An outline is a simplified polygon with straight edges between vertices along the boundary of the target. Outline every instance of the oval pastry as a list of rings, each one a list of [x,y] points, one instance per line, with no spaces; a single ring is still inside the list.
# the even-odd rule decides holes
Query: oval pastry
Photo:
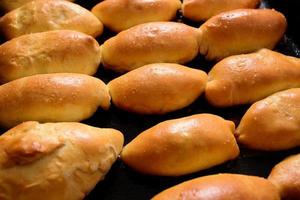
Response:
[[[223,107],[243,104],[252,103],[276,92],[286,89],[300,86],[300,59],[284,55],[267,49],[263,49],[255,53],[250,54],[233,56],[226,58],[215,65],[208,74],[208,81],[205,94],[208,101],[215,106]]]
[[[162,122],[138,135],[135,139],[125,146],[121,154],[121,158],[128,166],[141,173],[153,175],[168,176],[178,176],[187,174],[206,169],[236,158],[239,154],[239,149],[233,136],[234,128],[234,123],[217,116],[209,114],[200,114],[187,117]]]
[[[0,200],[36,200],[40,199],[47,200],[76,200],[83,199],[96,185],[98,181],[102,180],[110,168],[117,158],[122,148],[124,139],[122,133],[113,129],[102,129],[93,127],[78,123],[52,123],[40,124],[37,122],[26,122],[17,126],[0,136]]]
[[[258,150],[275,151],[289,149],[295,147],[300,146],[300,88],[292,89],[276,93],[262,100],[257,102],[250,107],[243,117],[236,131],[237,141],[249,148],[260,149]]]
[[[218,60],[232,55],[253,52],[262,48],[273,49],[282,37],[286,29],[287,25],[285,17],[279,12],[269,9],[240,9],[231,11],[224,12],[211,18],[200,27],[199,42],[200,54],[205,55],[208,60]]]
[[[110,104],[110,98],[108,90],[105,84],[99,79],[87,75],[67,73],[61,73],[57,74],[45,74],[30,76],[15,80],[0,86],[0,125],[6,127],[11,127],[25,121],[53,122],[70,121],[80,121],[89,117],[96,111],[99,106],[105,110],[109,108]]]
[[[193,102],[201,95],[204,90],[207,78],[206,73],[200,70],[189,68],[178,64],[162,63],[150,64],[134,70],[111,81],[108,86],[113,102],[116,106],[127,111],[143,114],[163,114],[183,108],[187,106]]]
[[[51,0],[47,1],[43,0],[35,0],[24,5],[10,12],[3,16],[0,20],[0,29],[5,38],[8,39],[31,33],[42,32],[53,30],[61,30],[63,29],[74,30],[85,33],[94,37],[95,37],[103,33],[103,26],[101,22],[90,12],[84,8],[76,4],[67,1],[55,0]]]
[[[76,31],[61,30],[57,31],[53,31],[24,35],[13,39],[5,43],[0,46],[0,82],[3,83],[19,78],[36,74],[54,73],[65,72],[80,73],[92,75],[96,72],[100,62],[100,47],[97,41],[91,36]]]
[[[275,186],[270,183],[269,181],[263,178],[252,176],[233,174],[219,174],[217,175],[211,175],[193,179],[182,183],[172,187],[160,193],[151,199],[154,200],[172,200],[176,199],[197,200],[280,200],[279,194]]]
[[[183,14],[183,16],[191,20],[196,21],[203,21],[208,19],[222,12],[238,9],[245,8],[255,8],[260,2],[260,0],[183,0],[182,8]]]
[[[272,170],[268,178],[273,184],[277,186],[280,191],[282,199],[287,200],[298,200],[300,196],[300,154],[292,156],[291,156],[287,158],[275,166]]]
[[[33,1],[34,0],[0,0],[0,10],[4,10],[2,11],[7,12],[15,9],[22,6],[23,5],[29,2]],[[67,0],[73,2],[76,0]]]
[[[119,0],[105,0],[96,5],[92,10],[92,11],[100,20],[106,26],[111,30],[115,32],[119,32],[126,29],[136,25],[148,22],[161,21],[169,21],[173,19],[176,15],[177,10],[181,8],[181,4],[180,0]]]
[[[147,64],[156,63],[176,63],[183,64],[193,59],[198,53],[197,34],[197,29],[180,23],[172,22],[151,22],[135,26],[127,30],[123,31],[106,41],[102,46],[102,63],[107,68],[119,72],[126,72],[137,68]]]

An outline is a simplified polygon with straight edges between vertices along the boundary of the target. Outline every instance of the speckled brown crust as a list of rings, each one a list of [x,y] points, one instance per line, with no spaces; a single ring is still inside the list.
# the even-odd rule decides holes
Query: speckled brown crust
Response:
[[[29,2],[30,2],[34,0],[0,0],[0,10],[2,10],[6,12],[8,12],[22,6],[23,5]],[[73,2],[76,0],[67,0]],[[44,0],[47,1],[49,0]]]
[[[285,200],[299,200],[300,196],[300,154],[292,156],[291,156],[286,159],[275,166],[272,170],[268,178],[275,186],[277,186],[280,191],[282,199]]]
[[[152,200],[280,200],[279,194],[275,186],[273,185],[267,180],[263,178],[252,176],[233,174],[220,174],[214,175],[206,176],[190,180],[170,188],[164,191],[152,198]]]
[[[163,122],[143,132],[128,144],[124,148],[121,155],[121,159],[129,166],[139,172],[152,175],[171,176],[176,176],[188,174],[214,166],[236,158],[239,154],[239,149],[237,145],[233,134],[235,126],[233,122],[225,120],[215,115],[207,114],[200,114]]]
[[[32,121],[23,123],[4,133],[0,138],[0,200],[7,200],[79,200],[84,198],[95,186],[98,181],[102,180],[110,168],[117,158],[123,146],[123,136],[121,132],[113,129],[102,129],[93,127],[78,123],[51,123],[41,124]]]
[[[96,72],[100,62],[100,47],[97,41],[92,37],[83,33],[65,30],[60,30],[58,31],[52,31],[25,35],[11,40],[5,43],[0,46],[0,83],[8,82],[19,78],[36,74],[54,73],[65,72],[80,73],[92,75]]]
[[[0,125],[6,127],[11,127],[25,121],[55,122],[70,121],[80,121],[89,117],[97,110],[98,106],[104,109],[108,109],[110,105],[110,98],[108,90],[105,84],[99,79],[87,75],[67,73],[60,73],[56,74],[45,74],[30,76],[15,80],[0,86]]]
[[[263,49],[255,53],[243,55],[232,56],[225,59],[216,64],[208,74],[208,81],[205,94],[208,101],[215,106],[223,107],[243,104],[252,103],[276,92],[286,89],[300,86],[300,59],[298,58],[290,57],[267,49]]]
[[[218,60],[233,55],[253,52],[262,48],[272,49],[282,37],[286,29],[287,25],[285,17],[279,12],[269,9],[239,9],[231,11],[224,12],[211,18],[200,27],[199,42],[200,53],[210,60]]]
[[[85,33],[94,37],[95,37],[103,33],[103,26],[101,22],[90,12],[84,8],[76,4],[67,1],[49,0],[48,1],[42,0],[37,0],[28,3],[10,12],[3,16],[0,20],[0,30],[3,35],[6,39],[10,39],[16,37],[26,34],[32,33],[41,32],[52,30],[61,30],[63,29],[74,30]]]
[[[238,142],[249,148],[252,148],[262,150],[272,151],[289,149],[295,147],[300,146],[300,89],[290,89],[288,90],[276,93],[262,100],[257,102],[251,106],[243,117],[236,131],[236,134]]]
[[[207,78],[206,73],[200,70],[189,68],[181,65],[166,63],[160,63],[156,64],[150,64],[134,70],[111,81],[108,86],[113,102],[116,106],[127,111],[143,114],[163,114],[183,108],[195,101],[203,92],[206,84]]]
[[[208,19],[222,12],[227,11],[244,8],[253,8],[257,7],[260,2],[260,0],[183,0],[182,8],[183,14],[183,16],[191,20],[196,21],[203,21]]]
[[[161,21],[169,21],[174,18],[175,18],[177,10],[181,8],[181,4],[180,0],[105,0],[96,5],[92,10],[92,11],[100,20],[105,26],[114,31],[117,32],[124,30],[136,25],[148,22]]]
[[[102,46],[102,63],[107,68],[119,72],[124,72],[132,70],[147,64],[168,62],[169,63],[177,63],[182,64],[192,60],[198,53],[197,35],[198,35],[197,29],[181,23],[171,22],[151,22],[149,23],[141,24],[124,31],[106,41]]]

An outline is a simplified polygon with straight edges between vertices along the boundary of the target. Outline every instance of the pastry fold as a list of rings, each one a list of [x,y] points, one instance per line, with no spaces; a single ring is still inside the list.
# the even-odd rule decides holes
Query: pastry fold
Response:
[[[287,200],[298,200],[300,196],[300,164],[300,154],[290,156],[281,162],[276,165],[272,170],[268,178],[279,190],[281,195],[282,199]]]
[[[53,30],[74,30],[85,33],[94,37],[99,36],[103,31],[103,24],[91,12],[80,6],[76,4],[67,1],[57,0],[35,0],[5,14],[0,20],[0,31],[4,37],[8,40],[22,35],[27,34],[39,32],[43,32]]]
[[[94,114],[98,107],[100,107],[106,110],[110,107],[110,96],[106,85],[99,79],[87,75],[70,73],[57,73],[55,74],[43,74],[30,76],[15,80],[0,86],[0,125],[6,127],[11,127],[25,121],[54,122],[74,122],[83,120]]]
[[[136,25],[148,22],[161,21],[169,21],[176,17],[177,11],[181,8],[181,4],[180,0],[125,0],[106,0],[99,3],[93,7],[92,11],[100,20],[107,27],[111,30],[115,32],[119,32],[126,29]]]
[[[24,35],[13,39],[5,43],[0,46],[0,82],[3,83],[24,77],[37,74],[56,73],[79,73],[91,75],[95,74],[100,63],[100,47],[97,41],[91,36],[79,32],[66,30],[60,30],[56,31],[51,31]]]
[[[263,178],[252,176],[233,174],[220,174],[214,175],[206,176],[190,180],[170,188],[160,193],[151,199],[154,200],[172,200],[176,199],[181,200],[185,199],[190,200],[255,200],[280,200],[279,192],[277,191],[276,187],[267,180]]]
[[[153,175],[168,176],[178,176],[200,171],[223,163],[236,158],[239,154],[239,150],[233,134],[235,128],[234,123],[212,114],[198,114],[191,116],[162,122],[143,132],[128,144],[124,148],[121,154],[121,158],[126,165],[141,173]]]
[[[199,27],[199,44],[200,54],[204,55],[209,60],[218,60],[233,55],[253,52],[263,48],[273,49],[283,36],[287,26],[287,22],[284,15],[272,9],[238,9],[236,10],[224,12],[211,18]]]
[[[119,72],[127,72],[147,64],[156,63],[177,63],[182,64],[190,61],[197,56],[198,52],[198,42],[197,44],[198,33],[197,29],[181,23],[171,22],[151,22],[149,23],[141,24],[121,32],[115,36],[107,40],[102,46],[102,64],[108,69]]]
[[[249,148],[271,151],[285,150],[300,146],[300,88],[291,89],[276,93],[262,100],[257,102],[250,107],[242,118],[235,134],[239,143]]]
[[[212,17],[222,12],[245,8],[256,8],[257,6],[260,2],[260,0],[183,0],[182,8],[183,14],[183,16],[191,20],[196,21],[202,21],[207,20]]]
[[[164,63],[158,63],[156,64],[149,64],[129,72],[115,79],[108,83],[108,86],[114,105],[126,111],[144,114],[163,114],[184,108],[194,102],[204,91],[207,79],[206,73],[200,70],[189,68],[178,64]]]
[[[31,121],[20,124],[0,136],[0,200],[36,200],[40,199],[47,200],[79,200],[84,198],[96,185],[98,181],[102,180],[112,165],[116,160],[122,148],[124,139],[122,133],[113,129],[101,129],[78,123],[51,123],[41,124]]]
[[[22,6],[23,5],[29,2],[30,2],[34,0],[0,0],[0,10],[3,10],[4,12],[8,12]],[[73,2],[76,0],[66,0],[69,1]]]
[[[300,86],[300,59],[284,55],[267,49],[263,49],[255,53],[233,56],[224,59],[215,65],[208,74],[208,81],[205,93],[207,101],[215,106],[221,107],[225,107],[244,104],[248,104],[262,99],[276,92],[287,89]]]

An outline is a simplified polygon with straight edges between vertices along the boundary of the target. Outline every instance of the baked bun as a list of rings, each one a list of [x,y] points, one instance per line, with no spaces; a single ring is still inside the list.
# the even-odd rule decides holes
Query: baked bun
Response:
[[[110,168],[117,158],[123,146],[123,136],[121,132],[113,129],[101,129],[78,123],[50,123],[42,124],[30,121],[21,124],[3,134],[0,138],[0,200],[36,200],[40,199],[47,200],[77,200],[82,199],[94,188],[98,181],[102,180]]]
[[[187,117],[162,122],[151,128],[143,132],[128,144],[124,148],[121,154],[121,158],[126,165],[141,173],[153,175],[168,176],[179,176],[195,172],[212,167],[233,159],[239,155],[239,149],[237,145],[233,134],[234,130],[234,123],[217,116],[209,114],[200,114]]]
[[[208,60],[218,60],[232,55],[253,52],[262,48],[273,49],[282,37],[287,27],[287,23],[283,14],[274,10],[268,9],[238,9],[232,11],[224,12],[211,18],[200,27],[199,42],[200,54],[205,55]]]
[[[87,75],[67,73],[59,73],[57,74],[43,74],[26,77],[12,81],[0,86],[0,125],[6,127],[12,127],[22,122],[31,120],[35,121],[44,122],[80,121],[89,117],[96,111],[99,106],[107,111],[110,105],[110,98],[108,90],[105,84],[99,79]]]
[[[103,31],[103,26],[101,22],[90,12],[84,8],[76,4],[67,1],[57,0],[35,0],[24,5],[4,15],[0,20],[0,28],[1,32],[6,39],[10,39],[26,34],[39,32],[43,32],[53,30],[61,30],[63,29],[74,30],[85,33],[94,37],[100,35]]]
[[[246,8],[253,8],[257,7],[260,2],[260,0],[183,0],[182,8],[183,14],[183,16],[191,20],[196,21],[203,21],[208,19],[222,12],[229,11],[237,9]]]
[[[294,87],[300,86],[300,59],[284,55],[267,49],[263,49],[255,53],[250,54],[233,56],[226,58],[215,65],[208,74],[209,77],[205,93],[207,99],[212,105],[222,107],[252,103],[262,99],[278,91]]]
[[[0,82],[3,83],[19,78],[36,74],[66,72],[81,73],[91,75],[95,74],[100,63],[100,47],[97,41],[92,37],[83,33],[65,30],[60,30],[58,31],[53,31],[24,35],[6,42],[0,46]]]
[[[134,70],[111,81],[108,86],[113,102],[116,106],[126,111],[144,114],[163,114],[183,108],[195,101],[203,92],[206,84],[207,78],[206,73],[200,70],[189,68],[178,64],[162,63],[155,64],[150,64]]]
[[[275,186],[277,186],[280,192],[282,199],[287,200],[299,200],[300,196],[300,154],[292,156],[291,156],[286,159],[275,166],[272,170],[268,178]]]
[[[300,146],[300,88],[292,89],[276,93],[262,100],[257,102],[251,106],[243,117],[236,131],[236,134],[238,142],[249,148],[270,151],[284,150]]]
[[[32,0],[0,0],[0,10],[5,11],[3,12],[7,12],[15,9],[22,6],[23,5],[29,2],[34,1]],[[67,0],[73,2],[76,0]]]
[[[180,0],[125,0],[106,0],[97,4],[92,10],[92,11],[100,20],[107,27],[111,30],[115,32],[119,32],[126,29],[136,25],[148,22],[161,21],[169,21],[176,17],[177,10],[181,8],[181,4]]]
[[[164,191],[152,198],[152,200],[172,200],[177,199],[184,200],[280,200],[279,194],[275,186],[271,184],[268,180],[259,177],[243,175],[231,174],[220,174],[214,175],[206,176],[190,180],[170,188]]]
[[[106,41],[102,46],[102,63],[107,68],[119,72],[126,72],[137,68],[147,64],[156,63],[177,63],[182,64],[192,60],[198,53],[197,35],[198,35],[197,29],[181,23],[171,22],[151,22],[135,26],[127,30],[123,31]]]

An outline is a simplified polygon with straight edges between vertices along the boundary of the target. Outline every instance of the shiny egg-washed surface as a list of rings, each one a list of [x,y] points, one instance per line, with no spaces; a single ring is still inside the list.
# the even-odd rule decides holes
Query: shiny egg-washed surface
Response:
[[[133,171],[126,166],[120,160],[116,162],[104,180],[98,184],[85,200],[147,200],[165,189],[190,179],[206,175],[221,173],[234,173],[252,175],[267,177],[274,165],[278,163],[286,157],[293,154],[300,153],[300,148],[298,148],[287,151],[274,152],[270,153],[249,150],[241,148],[241,154],[237,159],[211,169],[188,175],[179,177],[167,177],[145,176]],[[200,113],[212,113],[233,121],[238,125],[240,120],[250,105],[241,106],[222,109],[216,108],[208,104],[202,95],[198,100],[186,108],[166,115],[158,116],[144,116],[133,114],[120,110],[113,106],[107,111],[98,110],[91,118],[83,122],[84,123],[98,127],[107,128],[114,128],[123,132],[125,137],[125,145],[143,131],[161,122],[169,119],[173,119]],[[271,7],[281,12],[287,17],[288,25],[288,29],[286,34],[275,50],[288,55],[300,57],[300,52],[298,47],[300,47],[300,30],[296,29],[300,21],[300,2],[292,0],[281,1],[271,0],[263,0],[260,7]],[[191,62],[186,65],[188,66],[200,69],[208,72],[215,63],[205,61],[204,56],[199,56]],[[104,70],[102,66],[100,66],[96,75],[98,77],[106,83],[120,75],[113,72]],[[77,0],[76,3],[90,10],[95,5],[100,1],[98,0],[85,1],[83,0]],[[199,27],[201,23],[194,23],[183,18],[179,11],[176,21],[182,22],[195,27]],[[115,34],[105,29],[104,34],[96,39],[101,44],[107,39]]]

